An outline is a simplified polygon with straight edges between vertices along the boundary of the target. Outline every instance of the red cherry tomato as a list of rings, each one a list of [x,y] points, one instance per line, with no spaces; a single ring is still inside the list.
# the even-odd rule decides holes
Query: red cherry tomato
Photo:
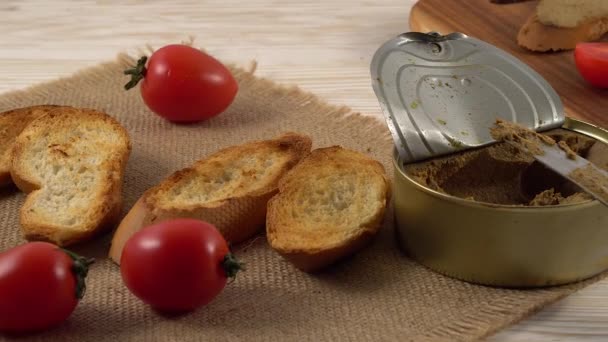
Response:
[[[138,231],[125,244],[121,257],[121,272],[124,283],[135,296],[159,311],[177,312],[193,310],[207,304],[219,294],[227,283],[227,278],[234,277],[241,266],[231,255],[227,244],[223,237],[213,225],[195,219],[175,219],[158,223]]]
[[[146,105],[154,112],[170,121],[184,123],[201,121],[217,115],[224,111],[232,102],[238,90],[238,84],[228,69],[215,58],[195,48],[185,45],[168,45],[154,52],[151,56],[146,67],[146,57],[142,57],[135,68],[124,71],[132,76],[132,80],[124,86],[127,90],[135,86],[139,80],[143,79],[141,86],[141,94]]]
[[[596,87],[608,88],[608,43],[580,43],[576,45],[574,54],[576,66],[578,70],[585,80]]]
[[[86,275],[88,266],[92,261],[72,254],[68,255],[65,251],[52,244],[44,242],[31,242],[14,248],[0,254],[0,331],[12,333],[19,333],[42,330],[55,326],[66,320],[73,312],[84,292],[84,279]]]

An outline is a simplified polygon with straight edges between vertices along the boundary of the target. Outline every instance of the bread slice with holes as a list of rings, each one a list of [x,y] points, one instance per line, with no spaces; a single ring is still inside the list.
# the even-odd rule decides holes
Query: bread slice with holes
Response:
[[[118,219],[121,210],[122,186],[124,172],[131,149],[128,133],[121,125],[107,114],[93,110],[68,107],[60,107],[35,119],[16,138],[12,153],[11,168],[11,175],[17,187],[28,194],[20,213],[21,229],[26,239],[49,241],[61,246],[65,246],[86,240],[102,230]]]
[[[279,183],[279,193],[269,201],[266,227],[268,241],[271,247],[301,270],[311,272],[318,270],[354,253],[366,245],[379,231],[390,194],[390,186],[383,167],[380,163],[361,153],[338,147],[331,147],[316,150],[287,174]]]
[[[236,244],[249,238],[264,228],[267,202],[277,191],[279,179],[310,152],[312,142],[309,137],[294,133],[288,133],[274,139],[251,142],[226,148],[196,162],[192,166],[176,172],[156,186],[148,190],[134,206],[121,223],[114,235],[110,252],[110,258],[119,264],[124,244],[135,232],[148,225],[172,218],[184,217],[204,220],[216,226],[228,242]]]
[[[14,109],[6,112],[0,113],[0,187],[8,185],[12,183],[10,174],[11,160],[11,154],[15,140],[18,136],[32,120],[50,111],[58,108],[58,106],[52,105],[42,105],[38,106],[34,106]]]

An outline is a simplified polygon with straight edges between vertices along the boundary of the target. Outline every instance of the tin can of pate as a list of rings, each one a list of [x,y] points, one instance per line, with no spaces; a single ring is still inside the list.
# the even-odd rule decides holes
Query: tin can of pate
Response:
[[[393,196],[395,208],[396,234],[400,245],[415,260],[437,272],[466,281],[486,285],[508,287],[536,287],[565,284],[588,278],[608,269],[608,209],[598,201],[592,200],[583,203],[534,207],[491,204],[455,197],[431,189],[420,184],[405,172],[403,163],[395,152],[394,165],[394,187]],[[575,119],[566,118],[563,128],[591,137],[604,144],[608,144],[608,131]]]
[[[510,287],[533,287],[565,284],[592,276],[608,269],[608,209],[597,201],[589,200],[542,206],[532,200],[528,203],[483,200],[494,190],[494,179],[483,163],[476,166],[479,173],[489,179],[487,186],[471,196],[465,196],[419,181],[406,172],[406,166],[459,155],[465,151],[479,151],[496,148],[488,131],[497,119],[515,122],[532,130],[546,132],[561,128],[574,131],[608,145],[608,131],[592,125],[566,117],[560,97],[543,77],[513,56],[487,43],[460,33],[448,34],[410,32],[399,35],[383,44],[375,53],[370,66],[372,85],[395,143],[394,160],[394,195],[397,239],[412,258],[440,273],[474,283]],[[508,177],[517,178],[520,174],[512,172]],[[559,192],[548,189],[548,195],[555,195]],[[445,177],[462,177],[462,173]]]

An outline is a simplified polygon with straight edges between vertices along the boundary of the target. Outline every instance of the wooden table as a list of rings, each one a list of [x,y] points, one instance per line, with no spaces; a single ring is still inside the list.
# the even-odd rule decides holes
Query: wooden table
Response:
[[[257,74],[285,83],[296,84],[323,97],[332,103],[347,105],[365,114],[383,118],[370,85],[368,69],[372,54],[381,43],[399,33],[408,30],[408,14],[414,0],[386,0],[380,1],[358,0],[248,0],[190,0],[161,1],[111,0],[84,1],[64,0],[1,0],[0,5],[0,31],[2,35],[0,47],[0,92],[23,88],[36,83],[68,75],[79,69],[112,58],[120,51],[132,51],[146,44],[156,46],[195,38],[195,43],[221,59],[246,66],[254,60],[258,63]],[[608,341],[608,280],[589,287],[545,309],[526,320],[492,337],[492,341]]]

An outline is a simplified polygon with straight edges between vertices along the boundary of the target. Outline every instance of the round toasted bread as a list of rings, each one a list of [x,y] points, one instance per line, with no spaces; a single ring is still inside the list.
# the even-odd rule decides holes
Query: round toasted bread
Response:
[[[315,150],[283,178],[279,185],[279,193],[269,201],[266,227],[268,241],[271,247],[301,270],[311,272],[321,269],[357,251],[367,244],[379,231],[390,194],[390,186],[383,167],[380,163],[361,153],[338,147],[330,147]]]

